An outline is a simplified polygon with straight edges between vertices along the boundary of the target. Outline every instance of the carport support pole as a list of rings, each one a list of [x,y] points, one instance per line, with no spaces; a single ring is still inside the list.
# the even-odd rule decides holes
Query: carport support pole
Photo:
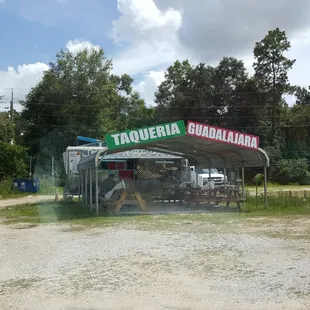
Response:
[[[210,198],[212,194],[211,193],[211,163],[209,159],[209,173],[208,186],[209,192],[209,196]]]
[[[81,175],[79,171],[79,176],[77,177],[79,177],[78,181],[79,179],[78,187],[79,187],[78,191],[79,189],[79,199],[78,197],[80,203],[81,193]]]
[[[87,195],[88,197],[87,192],[88,191],[87,184],[88,174],[88,170],[85,170],[85,196],[84,205],[87,206],[87,200],[88,198]]]
[[[84,172],[82,169],[81,176],[81,191],[82,197],[83,203],[85,198],[84,191]]]
[[[208,180],[209,184],[209,189],[211,189],[210,185],[211,187],[211,165],[209,161],[209,176]]]
[[[268,206],[268,200],[267,185],[267,166],[264,166],[264,207],[267,208]]]
[[[96,185],[96,213],[98,217],[99,214],[99,193],[98,178],[98,168],[96,165],[95,170],[95,177],[96,181],[95,179]]]
[[[93,189],[92,187],[93,183],[92,168],[90,170],[90,211],[92,211],[92,201],[93,203],[92,199],[93,195],[92,197]]]
[[[245,180],[244,169],[244,165],[242,165],[242,198],[245,199]]]
[[[195,183],[196,186],[194,187],[198,188],[199,187],[198,182],[199,184],[199,175],[196,171],[196,185]]]
[[[226,190],[226,182],[227,170],[225,166],[224,171],[224,190]]]

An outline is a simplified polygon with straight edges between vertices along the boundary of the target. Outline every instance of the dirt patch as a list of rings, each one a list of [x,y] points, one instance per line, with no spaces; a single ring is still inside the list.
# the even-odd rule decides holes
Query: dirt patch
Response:
[[[40,196],[30,196],[32,195],[20,198],[4,199],[0,199],[0,208],[5,208],[11,206],[21,205],[26,204],[32,204],[45,201],[51,201],[56,198],[55,197],[55,196],[50,195]]]
[[[307,240],[296,241],[286,237],[272,238],[264,234],[272,225],[272,230],[281,230],[289,224],[289,218],[272,222],[263,218],[252,220],[200,223],[186,218],[163,230],[155,230],[151,222],[143,223],[141,231],[140,225],[91,229],[71,226],[49,225],[34,226],[30,229],[14,229],[8,226],[0,226],[0,232],[2,240],[0,256],[3,271],[0,275],[0,309],[6,309],[182,309],[310,309],[310,246]],[[290,222],[293,227],[305,227],[300,218]]]

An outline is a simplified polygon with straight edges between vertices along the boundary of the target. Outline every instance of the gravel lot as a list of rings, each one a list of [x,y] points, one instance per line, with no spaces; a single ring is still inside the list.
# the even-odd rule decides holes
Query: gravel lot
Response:
[[[69,309],[199,309],[310,309],[310,246],[307,240],[272,238],[256,231],[254,223],[230,230],[225,224],[198,227],[185,222],[178,229],[156,230],[129,226],[89,229],[80,229],[57,225],[21,226],[0,226],[1,243],[0,260],[1,264],[0,283],[0,309],[46,310]],[[279,221],[277,225],[282,229],[284,224]],[[278,231],[275,222],[271,229]]]

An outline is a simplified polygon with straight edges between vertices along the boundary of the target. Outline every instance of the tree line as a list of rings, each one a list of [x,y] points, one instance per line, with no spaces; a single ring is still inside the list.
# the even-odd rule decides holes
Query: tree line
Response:
[[[180,119],[191,120],[249,133],[260,136],[261,144],[271,158],[270,179],[279,183],[310,183],[309,169],[310,155],[310,88],[289,84],[288,73],[293,67],[296,60],[287,58],[286,53],[292,48],[285,32],[277,28],[268,32],[262,40],[255,43],[253,51],[254,61],[253,66],[254,74],[250,75],[242,59],[226,56],[215,67],[202,63],[194,65],[187,60],[177,61],[166,70],[164,79],[155,94],[155,105],[148,108],[138,93],[133,90],[133,78],[126,74],[119,76],[112,73],[113,65],[111,60],[106,57],[102,49],[85,50],[74,54],[62,50],[58,53],[39,83],[33,87],[22,103],[23,109],[21,113],[16,113],[14,126],[10,123],[8,113],[0,112],[0,162],[8,162],[9,149],[15,149],[17,156],[9,156],[20,160],[26,153],[38,162],[42,159],[42,172],[50,170],[50,164],[45,160],[52,156],[61,161],[63,153],[67,146],[74,145],[77,134],[102,139],[106,133]],[[5,178],[9,174],[21,174],[24,168],[14,169],[11,162],[9,172],[5,167],[0,168],[0,178]],[[296,102],[289,106],[286,97],[293,94]],[[15,161],[16,165],[22,167],[19,162]],[[17,143],[10,145],[12,139]]]

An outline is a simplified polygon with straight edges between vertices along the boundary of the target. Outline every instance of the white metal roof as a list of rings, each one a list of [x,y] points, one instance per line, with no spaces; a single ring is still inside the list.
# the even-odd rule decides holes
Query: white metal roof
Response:
[[[99,165],[100,161],[100,157],[105,155],[107,153],[108,149],[107,147],[101,147],[103,148],[97,151],[98,152],[93,153],[90,155],[81,159],[78,165],[78,171],[81,171],[97,167]]]

